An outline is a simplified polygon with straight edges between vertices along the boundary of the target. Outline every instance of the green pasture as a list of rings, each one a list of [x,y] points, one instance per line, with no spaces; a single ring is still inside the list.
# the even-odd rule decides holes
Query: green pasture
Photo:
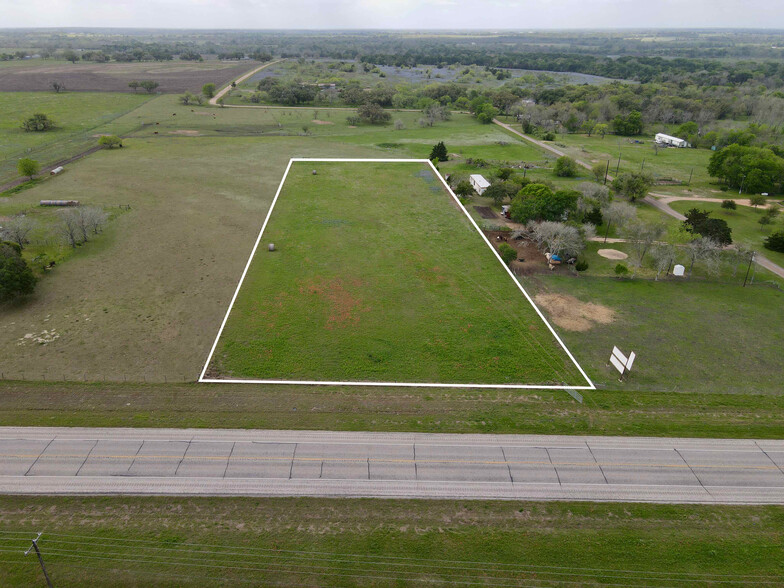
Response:
[[[69,157],[97,145],[98,138],[93,135],[122,133],[131,129],[127,126],[114,124],[117,118],[131,111],[151,98],[147,96],[122,93],[118,94],[94,92],[77,93],[31,92],[0,92],[0,111],[3,115],[0,119],[0,183],[14,179],[18,175],[15,164],[19,158],[28,157],[35,159],[44,165]],[[22,120],[36,113],[45,113],[55,121],[57,128],[44,132],[26,132],[21,127]]]
[[[5,551],[0,573],[0,584],[12,588],[45,584],[35,555],[22,555],[41,530],[39,545],[54,586],[179,586],[184,587],[253,585],[387,587],[417,584],[513,586],[595,586],[634,585],[678,587],[778,585],[782,576],[784,510],[777,506],[672,505],[554,502],[343,499],[317,498],[35,497],[0,498],[0,547]]]
[[[328,163],[299,162],[293,164],[220,339],[208,375],[249,379],[428,382],[557,385],[586,383],[547,328],[427,165],[419,163]],[[275,243],[277,251],[267,252],[266,243]]]

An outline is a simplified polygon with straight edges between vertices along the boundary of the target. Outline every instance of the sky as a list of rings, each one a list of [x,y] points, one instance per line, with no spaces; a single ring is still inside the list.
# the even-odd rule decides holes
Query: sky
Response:
[[[519,30],[549,28],[784,28],[784,0],[0,0],[0,27],[91,27],[291,29],[487,29]]]

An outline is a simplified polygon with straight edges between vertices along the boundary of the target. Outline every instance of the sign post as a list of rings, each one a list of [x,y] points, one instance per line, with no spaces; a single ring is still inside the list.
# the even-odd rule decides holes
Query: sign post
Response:
[[[620,351],[618,347],[614,345],[608,366],[611,365],[620,373],[619,381],[623,381],[625,376],[631,369],[637,355],[632,351],[628,357]]]

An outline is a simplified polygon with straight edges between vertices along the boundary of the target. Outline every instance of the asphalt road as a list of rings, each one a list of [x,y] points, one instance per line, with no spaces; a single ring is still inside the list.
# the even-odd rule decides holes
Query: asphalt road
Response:
[[[784,441],[720,440],[504,435],[453,435],[437,434],[151,429],[30,428],[0,427],[0,494],[118,494],[261,496],[317,496],[548,500],[632,501],[690,503],[784,504]]]

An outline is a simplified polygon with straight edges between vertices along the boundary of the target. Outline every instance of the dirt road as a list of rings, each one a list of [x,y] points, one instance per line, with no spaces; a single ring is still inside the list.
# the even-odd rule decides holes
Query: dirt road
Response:
[[[280,59],[268,62],[244,74],[235,80],[233,81],[237,85],[258,72],[283,60]],[[218,100],[228,93],[232,88],[231,83],[230,83],[217,92],[215,96],[209,100],[209,105],[217,105]]]

